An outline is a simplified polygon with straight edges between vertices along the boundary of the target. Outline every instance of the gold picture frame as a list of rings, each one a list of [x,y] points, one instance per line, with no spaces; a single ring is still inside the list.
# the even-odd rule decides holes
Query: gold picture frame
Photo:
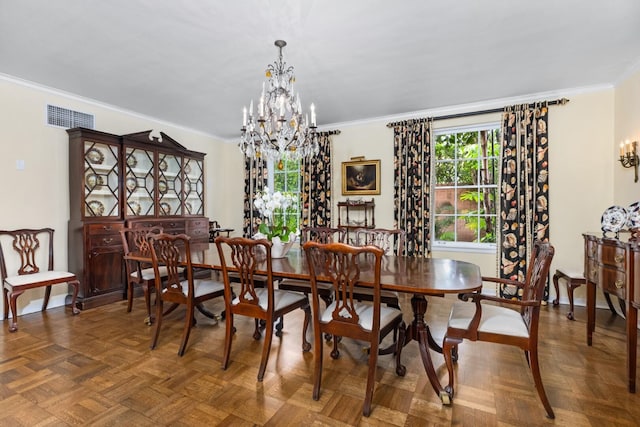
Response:
[[[354,161],[342,162],[342,195],[380,195],[380,160],[356,160]]]

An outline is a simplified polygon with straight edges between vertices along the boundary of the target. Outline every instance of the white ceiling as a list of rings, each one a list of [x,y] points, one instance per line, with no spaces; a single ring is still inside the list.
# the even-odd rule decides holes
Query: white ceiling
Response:
[[[276,38],[287,40],[283,59],[295,68],[296,84],[306,110],[312,101],[316,104],[319,126],[383,117],[399,117],[415,112],[486,101],[600,85],[611,85],[638,66],[640,59],[640,1],[636,0],[454,0],[241,0],[229,1],[197,0],[0,0],[0,73],[112,105],[227,139],[239,138],[243,107],[259,97],[266,66],[277,58]]]

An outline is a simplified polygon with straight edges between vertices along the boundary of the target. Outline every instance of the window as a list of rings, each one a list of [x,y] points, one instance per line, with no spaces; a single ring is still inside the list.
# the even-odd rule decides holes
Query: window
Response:
[[[435,141],[434,145],[435,157],[434,170],[433,223],[433,246],[440,249],[452,247],[471,249],[495,248],[496,236],[496,203],[498,199],[497,186],[500,143],[501,137],[499,123],[461,128],[438,129],[434,131]]]
[[[283,160],[276,163],[269,163],[268,168],[268,185],[274,191],[287,192],[293,194],[294,198],[297,202],[288,209],[283,215],[284,222],[292,229],[299,229],[300,223],[300,185],[301,178],[300,165],[300,161],[294,160]]]

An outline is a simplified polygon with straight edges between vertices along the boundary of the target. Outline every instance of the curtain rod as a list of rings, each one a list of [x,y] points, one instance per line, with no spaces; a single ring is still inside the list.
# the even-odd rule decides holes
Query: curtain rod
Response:
[[[492,113],[503,112],[506,107],[498,108],[469,112],[438,116],[431,118],[427,118],[409,119],[401,121],[387,123],[388,128],[407,124],[424,122],[428,120],[443,120],[480,115]],[[533,103],[525,104],[528,108],[535,108],[538,104],[555,105],[564,105],[569,102],[569,99],[565,98],[548,101],[541,101]]]
[[[341,133],[341,131],[339,130],[328,130],[326,131],[318,131],[317,133],[322,136],[326,136],[337,135]]]

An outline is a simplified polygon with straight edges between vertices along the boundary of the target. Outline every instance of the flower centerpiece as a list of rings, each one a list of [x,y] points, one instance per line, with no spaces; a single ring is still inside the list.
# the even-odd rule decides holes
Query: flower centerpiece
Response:
[[[266,186],[263,191],[256,193],[254,197],[254,206],[260,213],[263,219],[259,226],[258,232],[253,238],[265,238],[272,242],[272,258],[280,258],[285,256],[297,238],[299,232],[295,227],[288,223],[286,212],[292,208],[296,202],[294,194],[279,191],[273,192]]]

